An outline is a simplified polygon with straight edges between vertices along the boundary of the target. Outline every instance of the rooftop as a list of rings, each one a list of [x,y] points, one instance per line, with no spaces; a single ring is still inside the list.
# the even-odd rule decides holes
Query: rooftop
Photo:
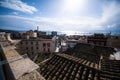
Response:
[[[120,78],[120,74],[110,73],[112,72],[100,70],[98,64],[96,64],[92,62],[81,58],[82,59],[78,58],[65,54],[60,54],[58,55],[54,55],[52,58],[45,62],[41,64],[40,63],[40,67],[39,71],[44,78],[48,80],[114,80],[112,79],[117,80],[119,80]]]
[[[6,46],[8,47],[3,47],[3,49],[5,56],[7,60],[3,61],[2,60],[2,64],[4,64],[9,63],[11,70],[16,80],[30,80],[28,79],[35,80],[40,80],[41,78],[41,80],[45,78],[40,77],[40,75],[41,74],[37,73],[36,69],[37,69],[40,67],[36,64],[25,55],[22,56],[20,55],[19,54],[16,50],[15,52],[14,46]]]

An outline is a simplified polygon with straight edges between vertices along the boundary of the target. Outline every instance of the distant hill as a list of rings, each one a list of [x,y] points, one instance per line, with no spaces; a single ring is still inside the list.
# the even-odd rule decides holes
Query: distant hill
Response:
[[[20,31],[14,30],[10,30],[4,29],[0,29],[0,32],[12,33],[13,32],[18,32]]]

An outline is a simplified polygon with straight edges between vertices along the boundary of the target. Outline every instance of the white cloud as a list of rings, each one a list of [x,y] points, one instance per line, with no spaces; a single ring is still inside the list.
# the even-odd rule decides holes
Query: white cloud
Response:
[[[63,17],[55,18],[41,17],[37,17],[39,16],[29,18],[27,17],[14,16],[10,15],[7,16],[3,15],[5,16],[0,16],[1,20],[0,23],[3,19],[5,23],[11,26],[11,25],[19,27],[19,29],[36,29],[36,26],[40,26],[40,30],[48,30],[65,31],[80,31],[84,32],[89,31],[102,30],[111,29],[111,30],[117,27],[119,31],[120,23],[119,24],[120,19],[120,8],[119,10],[120,4],[115,3],[111,2],[109,5],[105,5],[103,8],[102,16],[98,18],[88,17],[83,17],[79,16],[75,17],[68,17],[70,18],[66,17],[67,18]]]
[[[100,24],[106,28],[110,29],[113,28],[120,26],[120,21],[119,23],[120,19],[120,11],[119,7],[120,9],[120,4],[115,2],[111,2],[109,5],[104,7],[103,10],[102,16],[101,19],[101,23]]]
[[[98,19],[91,18],[87,18],[86,20],[82,18],[77,19],[75,18],[70,19],[66,18],[53,18],[37,17],[28,18],[17,16],[7,15],[5,16],[0,16],[1,20],[5,19],[3,20],[6,20],[3,22],[8,22],[7,24],[8,24],[10,25],[11,24],[15,26],[16,24],[16,26],[23,25],[20,27],[30,27],[34,29],[36,29],[36,26],[40,26],[41,30],[50,30],[63,31],[67,30],[82,31],[91,30],[95,29],[94,30],[102,28],[98,25],[97,20]],[[12,19],[12,23],[11,21]],[[9,24],[9,23],[10,21],[10,24]]]
[[[34,7],[33,6],[29,6],[29,5],[25,3],[20,0],[6,0],[4,1],[0,1],[0,6],[8,8],[15,10],[22,11],[23,12],[32,14],[38,10]]]

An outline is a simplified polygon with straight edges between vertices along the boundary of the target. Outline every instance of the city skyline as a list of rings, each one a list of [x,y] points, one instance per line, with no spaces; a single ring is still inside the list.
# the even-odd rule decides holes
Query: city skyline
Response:
[[[0,0],[0,80],[102,80],[120,80],[120,0]]]
[[[85,32],[104,31],[120,31],[120,27],[119,29],[120,23],[119,24],[120,16],[120,8],[119,10],[120,5],[120,1],[118,0],[34,0],[36,1],[32,0],[0,0],[0,23],[1,23],[0,26],[1,29],[5,29],[24,30],[28,30],[32,29],[35,30],[38,25],[40,30],[53,31],[76,31]]]

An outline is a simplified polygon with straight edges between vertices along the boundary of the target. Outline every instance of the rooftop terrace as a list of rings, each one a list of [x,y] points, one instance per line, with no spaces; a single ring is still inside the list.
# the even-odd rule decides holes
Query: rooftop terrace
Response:
[[[35,70],[39,68],[39,66],[32,61],[25,55],[23,56],[19,55],[18,51],[17,53],[16,50],[15,51],[14,46],[5,46],[7,47],[2,47],[4,55],[5,55],[6,59],[7,60],[2,61],[0,64],[5,66],[5,65],[9,64],[11,71],[10,69],[11,72],[9,73],[13,74],[13,75],[15,79],[16,80],[44,80],[44,78]],[[10,79],[6,77],[6,80],[10,80]]]

